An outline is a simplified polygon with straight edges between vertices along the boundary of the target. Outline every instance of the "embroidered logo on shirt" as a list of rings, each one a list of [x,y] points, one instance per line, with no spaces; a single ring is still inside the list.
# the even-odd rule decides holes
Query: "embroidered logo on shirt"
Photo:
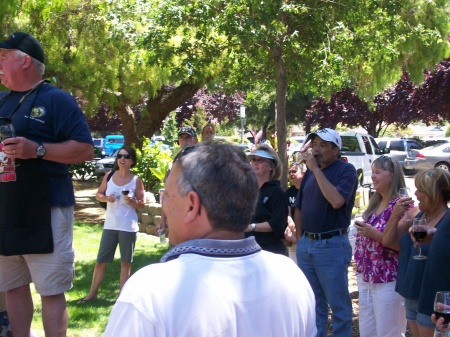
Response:
[[[45,109],[42,107],[36,107],[32,109],[30,113],[30,118],[39,118],[44,116],[45,114]]]

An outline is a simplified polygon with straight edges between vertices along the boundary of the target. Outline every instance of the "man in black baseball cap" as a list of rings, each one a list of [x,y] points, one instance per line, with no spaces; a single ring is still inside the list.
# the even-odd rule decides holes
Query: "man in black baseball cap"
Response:
[[[75,202],[69,165],[92,160],[93,156],[92,136],[83,113],[72,95],[44,81],[45,61],[43,48],[32,35],[17,31],[0,43],[0,82],[9,90],[0,92],[0,122],[12,125],[16,135],[2,140],[0,150],[10,161],[17,160],[8,172],[0,172],[0,292],[6,292],[8,318],[13,336],[29,336],[32,316],[34,309],[31,293],[30,282],[41,297],[43,324],[46,336],[67,336],[68,310],[64,292],[72,288],[74,274],[73,231],[73,214]]]
[[[0,49],[14,49],[19,50],[27,54],[33,58],[44,64],[45,64],[45,58],[44,51],[41,45],[37,39],[31,35],[27,33],[21,32],[15,32],[8,37],[5,41],[0,42]]]
[[[198,144],[197,143],[198,141],[195,129],[190,126],[184,126],[179,129],[178,136],[178,143],[182,149],[187,146]]]

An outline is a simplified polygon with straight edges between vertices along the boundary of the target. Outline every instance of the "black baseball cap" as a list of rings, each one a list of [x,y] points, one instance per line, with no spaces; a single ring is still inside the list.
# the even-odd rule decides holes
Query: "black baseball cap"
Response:
[[[0,42],[0,49],[14,49],[19,50],[25,53],[34,58],[42,63],[45,63],[44,51],[41,45],[37,39],[33,36],[27,33],[21,32],[15,32],[8,37],[5,41]]]
[[[192,137],[197,137],[196,132],[193,127],[188,126],[184,126],[179,129],[178,136],[180,136],[182,134],[187,134]]]

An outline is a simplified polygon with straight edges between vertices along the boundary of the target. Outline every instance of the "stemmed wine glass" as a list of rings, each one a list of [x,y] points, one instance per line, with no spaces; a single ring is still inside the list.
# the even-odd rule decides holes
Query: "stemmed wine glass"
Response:
[[[444,317],[444,324],[449,324],[450,322],[450,292],[448,291],[438,291],[435,296],[434,307],[434,313],[437,319],[441,318],[439,317]]]
[[[400,198],[407,197],[410,195],[410,189],[407,187],[403,187],[399,189],[399,196]]]
[[[421,241],[426,237],[429,226],[426,225],[426,221],[423,219],[414,219],[412,227],[412,233],[415,238],[418,242],[419,244],[418,249],[419,247],[419,254],[412,257],[415,259],[418,260],[422,260],[427,259],[427,256],[421,254]]]
[[[2,143],[4,139],[11,138],[15,137],[15,133],[14,128],[12,124],[3,124],[5,125],[0,125],[0,140]]]

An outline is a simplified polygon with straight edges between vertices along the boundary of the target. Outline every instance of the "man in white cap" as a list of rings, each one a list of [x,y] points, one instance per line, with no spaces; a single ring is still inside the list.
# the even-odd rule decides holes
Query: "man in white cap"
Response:
[[[339,135],[334,129],[325,128],[308,135],[303,150],[303,159],[308,168],[303,178],[295,205],[297,209],[294,215],[298,240],[297,247],[297,254],[298,264],[308,279],[314,291],[316,300],[316,323],[318,331],[317,337],[325,337],[327,333],[328,305],[332,311],[332,317],[333,337],[347,337],[352,335],[352,305],[348,289],[348,268],[351,258],[351,248],[347,233],[350,223],[357,185],[357,174],[353,165],[339,160],[339,154],[342,143]],[[308,147],[312,149],[311,153],[307,152]]]

